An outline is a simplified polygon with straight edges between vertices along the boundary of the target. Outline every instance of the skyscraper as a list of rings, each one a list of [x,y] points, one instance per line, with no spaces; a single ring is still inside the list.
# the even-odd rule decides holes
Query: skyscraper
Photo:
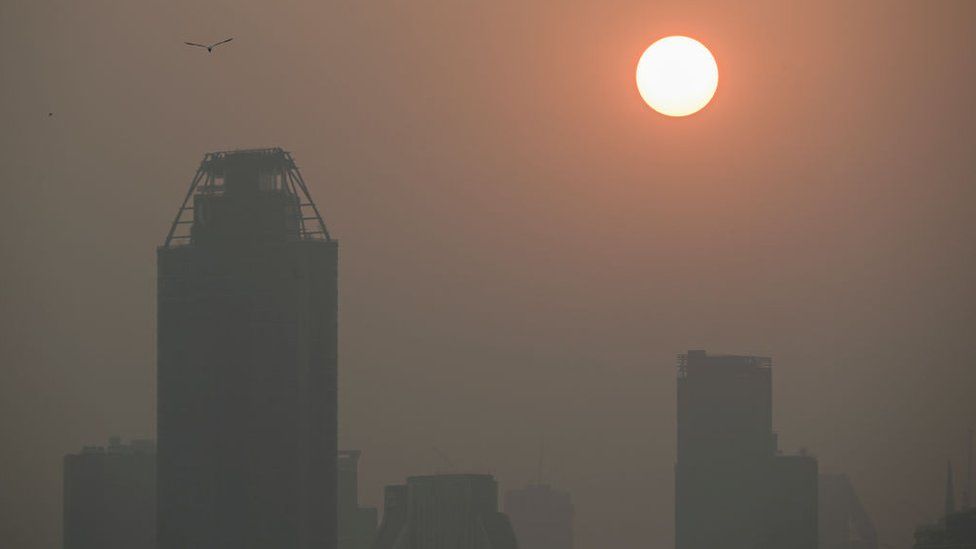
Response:
[[[336,546],[337,366],[337,242],[332,239],[289,152],[276,148],[205,154],[163,245],[158,250],[158,549],[332,549]]]
[[[155,545],[155,447],[151,440],[136,440],[124,445],[118,437],[112,437],[107,447],[86,445],[80,453],[65,455],[63,466],[63,549],[153,549]]]
[[[677,462],[675,468],[675,532],[677,549],[815,549],[817,536],[817,463],[812,456],[778,456],[776,437],[772,429],[772,361],[765,357],[722,355],[709,355],[704,351],[690,351],[679,356],[677,387]]]
[[[573,528],[574,508],[569,493],[555,489],[548,484],[532,483],[523,488],[507,491],[504,500],[504,510],[510,520],[519,544],[519,549],[573,549]]]
[[[475,474],[445,474],[409,477],[405,486],[390,486],[386,488],[384,515],[373,549],[517,549],[516,539],[507,516],[498,511],[498,484],[491,475]]]

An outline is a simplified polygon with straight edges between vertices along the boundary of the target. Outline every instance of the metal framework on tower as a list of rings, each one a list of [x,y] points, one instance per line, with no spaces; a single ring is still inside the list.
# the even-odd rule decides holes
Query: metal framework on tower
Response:
[[[321,214],[312,199],[302,176],[290,153],[278,147],[271,148],[235,150],[207,153],[196,172],[162,246],[167,248],[185,245],[191,242],[190,228],[194,222],[192,200],[195,195],[206,194],[219,195],[225,192],[225,173],[228,165],[244,161],[255,166],[259,174],[259,186],[261,190],[284,192],[294,196],[298,206],[295,211],[300,240],[332,240]]]

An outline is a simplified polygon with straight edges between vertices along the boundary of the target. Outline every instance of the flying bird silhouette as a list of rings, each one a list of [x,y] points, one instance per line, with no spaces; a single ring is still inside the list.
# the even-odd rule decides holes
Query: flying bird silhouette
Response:
[[[227,38],[227,39],[220,41],[210,45],[206,45],[197,43],[189,42],[183,42],[187,45],[197,47],[205,48],[208,52],[212,52],[215,47],[221,44],[223,44],[231,41],[234,38]]]

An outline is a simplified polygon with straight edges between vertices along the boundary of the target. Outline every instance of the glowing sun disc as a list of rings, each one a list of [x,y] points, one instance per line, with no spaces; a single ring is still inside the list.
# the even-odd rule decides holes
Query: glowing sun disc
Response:
[[[714,95],[718,82],[718,68],[715,60],[710,51],[698,41],[684,36],[669,36],[654,42],[642,55],[637,65],[636,74],[637,87],[644,101],[656,111],[665,115],[676,117],[687,116],[700,110],[708,104]]]

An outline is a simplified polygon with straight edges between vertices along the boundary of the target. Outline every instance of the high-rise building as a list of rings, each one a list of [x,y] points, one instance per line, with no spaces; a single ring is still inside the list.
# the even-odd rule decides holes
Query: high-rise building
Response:
[[[358,462],[362,452],[355,450],[339,451],[338,460],[338,549],[369,549],[376,534],[377,522],[377,509],[373,507],[360,507],[358,497]]]
[[[124,445],[118,437],[112,437],[107,446],[85,446],[80,453],[65,455],[63,465],[63,549],[154,549],[155,543],[155,445],[150,440],[134,440]]]
[[[511,521],[520,549],[573,549],[573,530],[574,508],[569,493],[555,489],[548,484],[532,483],[523,488],[507,491],[504,500],[504,511]]]
[[[332,239],[290,154],[278,148],[210,153],[205,155],[164,242],[158,249],[158,407],[158,549],[334,549],[337,541],[337,242]]]
[[[818,499],[819,549],[878,549],[877,533],[871,518],[863,506],[847,475],[840,474],[836,475],[820,475]]]
[[[675,532],[677,549],[815,549],[817,533],[817,463],[812,456],[783,456],[778,454],[776,436],[772,429],[772,362],[766,357],[724,355],[709,355],[704,351],[690,351],[679,356],[677,387],[677,462],[675,468]]]
[[[409,477],[405,485],[386,487],[384,515],[373,549],[517,549],[518,545],[510,523],[506,515],[498,511],[498,486],[492,475],[470,474],[447,474]]]

